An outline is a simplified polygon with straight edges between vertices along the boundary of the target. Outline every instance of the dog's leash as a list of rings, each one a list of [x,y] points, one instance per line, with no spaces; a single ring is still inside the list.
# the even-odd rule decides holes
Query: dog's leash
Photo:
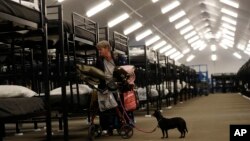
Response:
[[[135,128],[136,129],[139,131],[143,132],[144,133],[151,133],[155,132],[157,127],[158,127],[158,125],[152,130],[150,131],[146,131],[141,129],[134,125],[134,122],[133,125]]]
[[[127,118],[128,120],[129,118],[129,122],[133,125],[133,127],[139,131],[143,132],[144,133],[151,133],[155,132],[157,127],[158,127],[158,125],[152,130],[151,131],[147,131],[143,130],[140,128],[138,128],[128,115],[126,112],[122,112],[124,113],[125,113],[125,114]],[[125,111],[125,109],[123,105],[121,104],[122,109],[123,107],[123,111]]]

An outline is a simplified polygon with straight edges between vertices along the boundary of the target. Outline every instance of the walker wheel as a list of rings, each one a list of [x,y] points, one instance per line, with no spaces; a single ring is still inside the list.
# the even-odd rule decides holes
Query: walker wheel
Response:
[[[132,127],[128,125],[125,125],[121,127],[119,133],[120,135],[123,139],[127,139],[133,136],[133,128]]]
[[[100,125],[97,125],[93,124],[89,126],[88,132],[88,136],[90,140],[94,140],[95,137],[100,137],[102,133],[102,130]]]

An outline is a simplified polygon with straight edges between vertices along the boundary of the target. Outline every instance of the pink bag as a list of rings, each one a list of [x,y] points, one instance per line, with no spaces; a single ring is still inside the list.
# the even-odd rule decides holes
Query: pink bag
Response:
[[[133,111],[137,109],[138,103],[135,93],[132,89],[131,91],[128,91],[123,93],[124,101],[124,106],[126,111]]]

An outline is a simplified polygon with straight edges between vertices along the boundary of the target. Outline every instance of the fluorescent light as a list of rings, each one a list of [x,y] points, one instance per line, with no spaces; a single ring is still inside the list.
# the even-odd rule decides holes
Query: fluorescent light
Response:
[[[245,49],[245,46],[241,44],[240,43],[237,47],[238,49],[243,50]]]
[[[227,46],[232,47],[234,46],[234,42],[230,40],[223,38],[225,39],[220,40],[222,41],[220,42]]]
[[[181,54],[174,58],[175,61],[177,61],[183,57],[185,56],[182,54]]]
[[[186,60],[188,62],[189,62],[195,58],[195,56],[193,54],[189,56],[188,57]]]
[[[193,31],[189,33],[184,36],[184,40],[185,38],[186,40],[197,34],[197,32],[195,31]]]
[[[235,8],[239,8],[239,3],[236,2],[232,0],[221,0],[219,1],[230,6],[234,7]]]
[[[193,28],[194,30],[194,27],[190,25],[186,27],[180,31],[181,36],[182,35],[192,30]]]
[[[207,22],[201,26],[197,28],[198,31],[208,26],[209,26],[209,22],[208,24]]]
[[[195,41],[195,42],[191,44],[191,46],[193,49],[194,50],[195,50],[201,47],[205,44],[204,41],[199,40]]]
[[[223,43],[221,41],[219,45],[223,48],[226,49],[228,49],[228,47]]]
[[[126,13],[123,14],[109,22],[108,23],[108,27],[112,27],[127,19],[128,17],[129,19],[129,15]]]
[[[160,0],[150,0],[154,3],[155,3],[159,1]]]
[[[191,51],[190,48],[188,48],[184,50],[181,52],[184,54],[186,54]]]
[[[136,22],[136,23],[132,25],[126,29],[124,30],[124,34],[127,35],[141,27],[142,27],[142,23],[138,22]]]
[[[217,59],[217,55],[216,54],[212,54],[211,56],[211,60],[214,61],[218,60]]]
[[[236,18],[238,17],[238,14],[237,13],[232,11],[225,8],[223,8],[222,7],[221,12],[230,16],[232,16]]]
[[[223,37],[224,38],[234,42],[234,37],[229,36],[229,35],[224,34]]]
[[[228,17],[224,16],[222,16],[222,20],[226,22],[231,24],[236,25],[238,23],[236,21]]]
[[[108,0],[107,0],[105,1],[104,1],[94,7],[87,11],[86,15],[89,17],[90,17],[96,14],[106,8],[110,6],[111,4],[112,3]]]
[[[58,0],[59,3],[65,1],[63,0]]]
[[[180,5],[180,2],[179,1],[175,1],[167,5],[162,8],[161,7],[161,12],[164,14],[170,11]]]
[[[178,29],[184,26],[189,23],[190,23],[190,20],[186,18],[187,19],[185,19],[181,21],[175,25],[175,28]]]
[[[197,35],[188,40],[189,45],[190,44],[199,39],[199,36]]]
[[[164,47],[159,50],[159,53],[163,53],[172,48],[172,46],[170,45],[168,45]]]
[[[231,36],[235,36],[235,33],[225,28],[222,29],[223,34],[230,35]]]
[[[148,46],[154,43],[160,39],[161,38],[157,35],[155,36],[150,39],[146,41],[145,45]]]
[[[246,51],[245,49],[244,53],[250,56],[250,51]]]
[[[207,44],[203,43],[205,44],[203,44],[199,47],[199,51],[201,51],[207,47]]]
[[[210,45],[212,46],[210,48],[212,52],[216,51],[216,45],[212,44],[214,45]]]
[[[178,50],[177,52],[173,53],[170,57],[172,59],[176,57],[181,54]]]
[[[153,46],[153,48],[152,48],[154,51],[160,48],[165,45],[166,45],[167,42],[165,41],[161,41],[161,42]]]
[[[178,51],[174,48],[171,49],[165,53],[165,56],[168,56],[172,54],[176,51]]]
[[[185,15],[186,15],[186,14],[183,10],[179,12],[169,18],[169,22],[173,22],[178,19]]]
[[[140,34],[136,36],[136,41],[139,41],[144,38],[150,35],[151,33],[152,35],[152,31],[149,29]]]
[[[239,53],[235,52],[232,54],[239,59],[243,58],[242,57]]]
[[[223,23],[222,26],[223,27],[232,31],[236,31],[236,27],[230,25],[226,23]]]

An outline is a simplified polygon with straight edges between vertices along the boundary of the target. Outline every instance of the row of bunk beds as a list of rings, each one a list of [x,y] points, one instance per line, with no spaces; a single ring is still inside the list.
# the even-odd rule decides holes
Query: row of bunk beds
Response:
[[[140,102],[140,107],[144,109],[145,107],[148,116],[151,108],[150,105],[154,106],[157,109],[161,109],[163,105],[169,107],[173,104],[177,104],[177,102],[181,102],[190,98],[196,96],[195,90],[196,88],[197,76],[195,70],[191,69],[191,68],[184,65],[179,65],[181,66],[176,65],[174,60],[169,58],[170,57],[162,56],[157,52],[153,51],[148,47],[144,45],[137,46],[131,46],[129,51],[130,55],[130,64],[136,66],[136,81],[138,98]],[[147,81],[144,79],[147,78]],[[165,103],[162,102],[165,101]]]
[[[16,133],[20,132],[19,124],[29,121],[33,121],[37,129],[37,122],[46,122],[46,140],[51,140],[52,136],[52,130],[51,123],[55,113],[55,117],[59,119],[59,128],[64,130],[64,140],[69,140],[68,121],[68,116],[72,113],[79,113],[86,114],[89,107],[90,96],[92,89],[82,81],[77,70],[77,64],[94,65],[98,55],[95,45],[100,40],[104,39],[110,41],[113,47],[113,51],[118,53],[119,58],[124,64],[128,62],[128,38],[117,32],[113,32],[113,40],[109,36],[109,29],[106,27],[99,28],[97,23],[77,13],[72,13],[72,23],[68,22],[63,19],[63,10],[62,5],[46,6],[45,0],[36,0],[27,7],[27,1],[3,0],[0,3],[0,26],[1,66],[0,83],[1,90],[7,90],[0,97],[0,140],[2,140],[6,134],[5,124],[10,123],[16,124]],[[29,6],[32,4],[35,8]],[[20,105],[18,108],[14,105]]]
[[[46,140],[51,140],[52,136],[52,118],[59,119],[59,128],[63,130],[64,140],[69,140],[69,136],[68,123],[69,117],[75,113],[80,114],[80,116],[89,115],[89,107],[92,90],[85,82],[79,74],[77,66],[82,65],[86,65],[93,66],[98,56],[98,52],[95,46],[100,40],[109,40],[112,46],[112,50],[117,56],[121,64],[130,64],[136,66],[136,81],[137,91],[140,102],[140,107],[146,104],[147,114],[149,116],[150,104],[155,105],[160,110],[164,103],[168,106],[181,102],[195,96],[196,72],[185,65],[177,66],[174,60],[152,51],[147,46],[140,46],[128,47],[128,37],[115,31],[111,38],[108,27],[99,27],[97,23],[77,13],[72,13],[72,21],[68,22],[63,19],[63,9],[61,5],[50,6],[46,6],[45,0],[41,0],[33,2],[35,8],[31,8],[24,5],[21,0],[2,0],[0,3],[0,44],[0,48],[1,52],[0,56],[1,66],[0,77],[1,87],[6,86],[7,97],[0,96],[0,140],[3,140],[5,133],[5,124],[10,123],[16,124],[16,132],[20,132],[18,125],[27,121],[33,121],[36,129],[38,122],[46,122]],[[11,96],[10,86],[15,86],[24,89],[32,94],[26,96]],[[11,103],[15,104],[17,101],[20,106],[17,111],[16,107],[11,107]],[[140,54],[134,55],[134,50],[140,50]],[[32,107],[36,109],[24,109]],[[31,106],[30,103],[38,105]],[[34,99],[37,102],[30,102]],[[149,78],[146,82],[144,78]],[[32,18],[30,15],[37,16]]]

